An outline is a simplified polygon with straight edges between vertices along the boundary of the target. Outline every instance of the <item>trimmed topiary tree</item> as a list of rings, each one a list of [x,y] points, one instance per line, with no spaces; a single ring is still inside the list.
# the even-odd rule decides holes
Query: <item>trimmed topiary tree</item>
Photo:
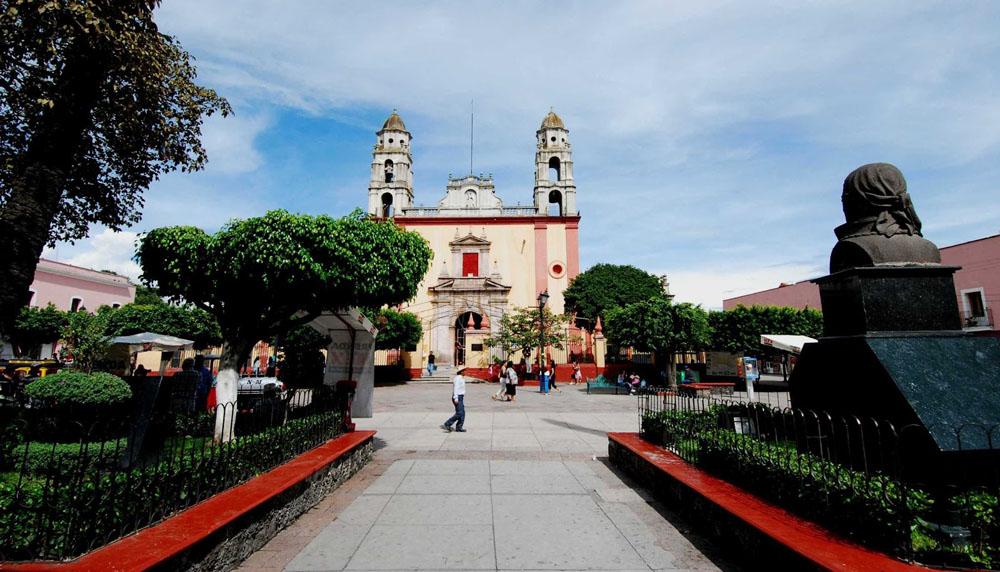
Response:
[[[40,407],[32,408],[28,430],[30,439],[48,442],[72,442],[101,440],[120,435],[126,426],[123,422],[123,415],[132,409],[126,406],[133,393],[128,384],[118,377],[108,373],[61,372],[40,378],[28,384],[24,389],[26,396],[39,402]]]
[[[46,406],[61,407],[89,407],[118,406],[123,404],[131,398],[131,390],[128,384],[118,377],[109,373],[97,372],[89,374],[78,372],[61,372],[40,378],[28,384],[25,388],[25,393],[31,398],[41,400]]]

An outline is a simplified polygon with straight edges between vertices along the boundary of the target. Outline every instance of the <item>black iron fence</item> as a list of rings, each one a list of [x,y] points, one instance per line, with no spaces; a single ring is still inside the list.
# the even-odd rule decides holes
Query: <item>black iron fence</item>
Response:
[[[203,500],[269,470],[339,434],[344,399],[325,388],[243,395],[235,402],[208,407],[186,387],[180,385],[168,387],[144,406],[141,395],[123,411],[53,409],[38,403],[8,403],[0,408],[0,561],[71,558],[153,524]]]
[[[986,567],[1000,563],[1000,460],[993,444],[1000,435],[1000,426],[989,424],[968,424],[957,427],[896,426],[885,420],[771,406],[765,403],[724,399],[687,397],[671,393],[667,388],[650,388],[640,391],[638,403],[642,437],[667,448],[681,458],[860,543],[912,561],[957,567]]]

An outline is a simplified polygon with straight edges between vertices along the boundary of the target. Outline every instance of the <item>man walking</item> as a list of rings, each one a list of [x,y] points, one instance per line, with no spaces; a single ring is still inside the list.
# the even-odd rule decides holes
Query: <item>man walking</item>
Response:
[[[427,365],[428,375],[432,377],[435,367],[435,356],[432,350],[427,357]]]
[[[462,373],[468,368],[464,367],[459,367],[453,380],[453,390],[452,401],[455,408],[455,413],[441,426],[451,433],[453,424],[457,422],[455,430],[459,432],[464,432],[465,412],[464,400],[465,390],[465,382]]]

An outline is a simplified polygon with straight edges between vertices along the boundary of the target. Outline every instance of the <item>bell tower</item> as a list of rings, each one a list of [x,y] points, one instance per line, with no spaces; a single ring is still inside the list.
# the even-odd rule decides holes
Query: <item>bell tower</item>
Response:
[[[410,208],[413,204],[412,157],[410,149],[412,138],[395,109],[377,133],[377,141],[374,147],[372,168],[368,196],[368,214],[381,217],[402,216],[404,208]]]
[[[577,216],[576,199],[576,189],[573,177],[573,167],[568,132],[560,118],[550,109],[536,134],[537,140],[534,203],[535,210],[538,215]]]

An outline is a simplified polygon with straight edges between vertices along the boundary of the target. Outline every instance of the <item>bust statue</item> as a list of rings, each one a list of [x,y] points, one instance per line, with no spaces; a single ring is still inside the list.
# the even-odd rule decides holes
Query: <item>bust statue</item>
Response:
[[[885,163],[872,163],[860,167],[848,175],[843,184],[842,202],[846,223],[834,229],[838,240],[830,256],[830,273],[857,267],[941,264],[940,252],[934,244],[921,236],[921,224],[909,196],[904,176],[895,166]]]

